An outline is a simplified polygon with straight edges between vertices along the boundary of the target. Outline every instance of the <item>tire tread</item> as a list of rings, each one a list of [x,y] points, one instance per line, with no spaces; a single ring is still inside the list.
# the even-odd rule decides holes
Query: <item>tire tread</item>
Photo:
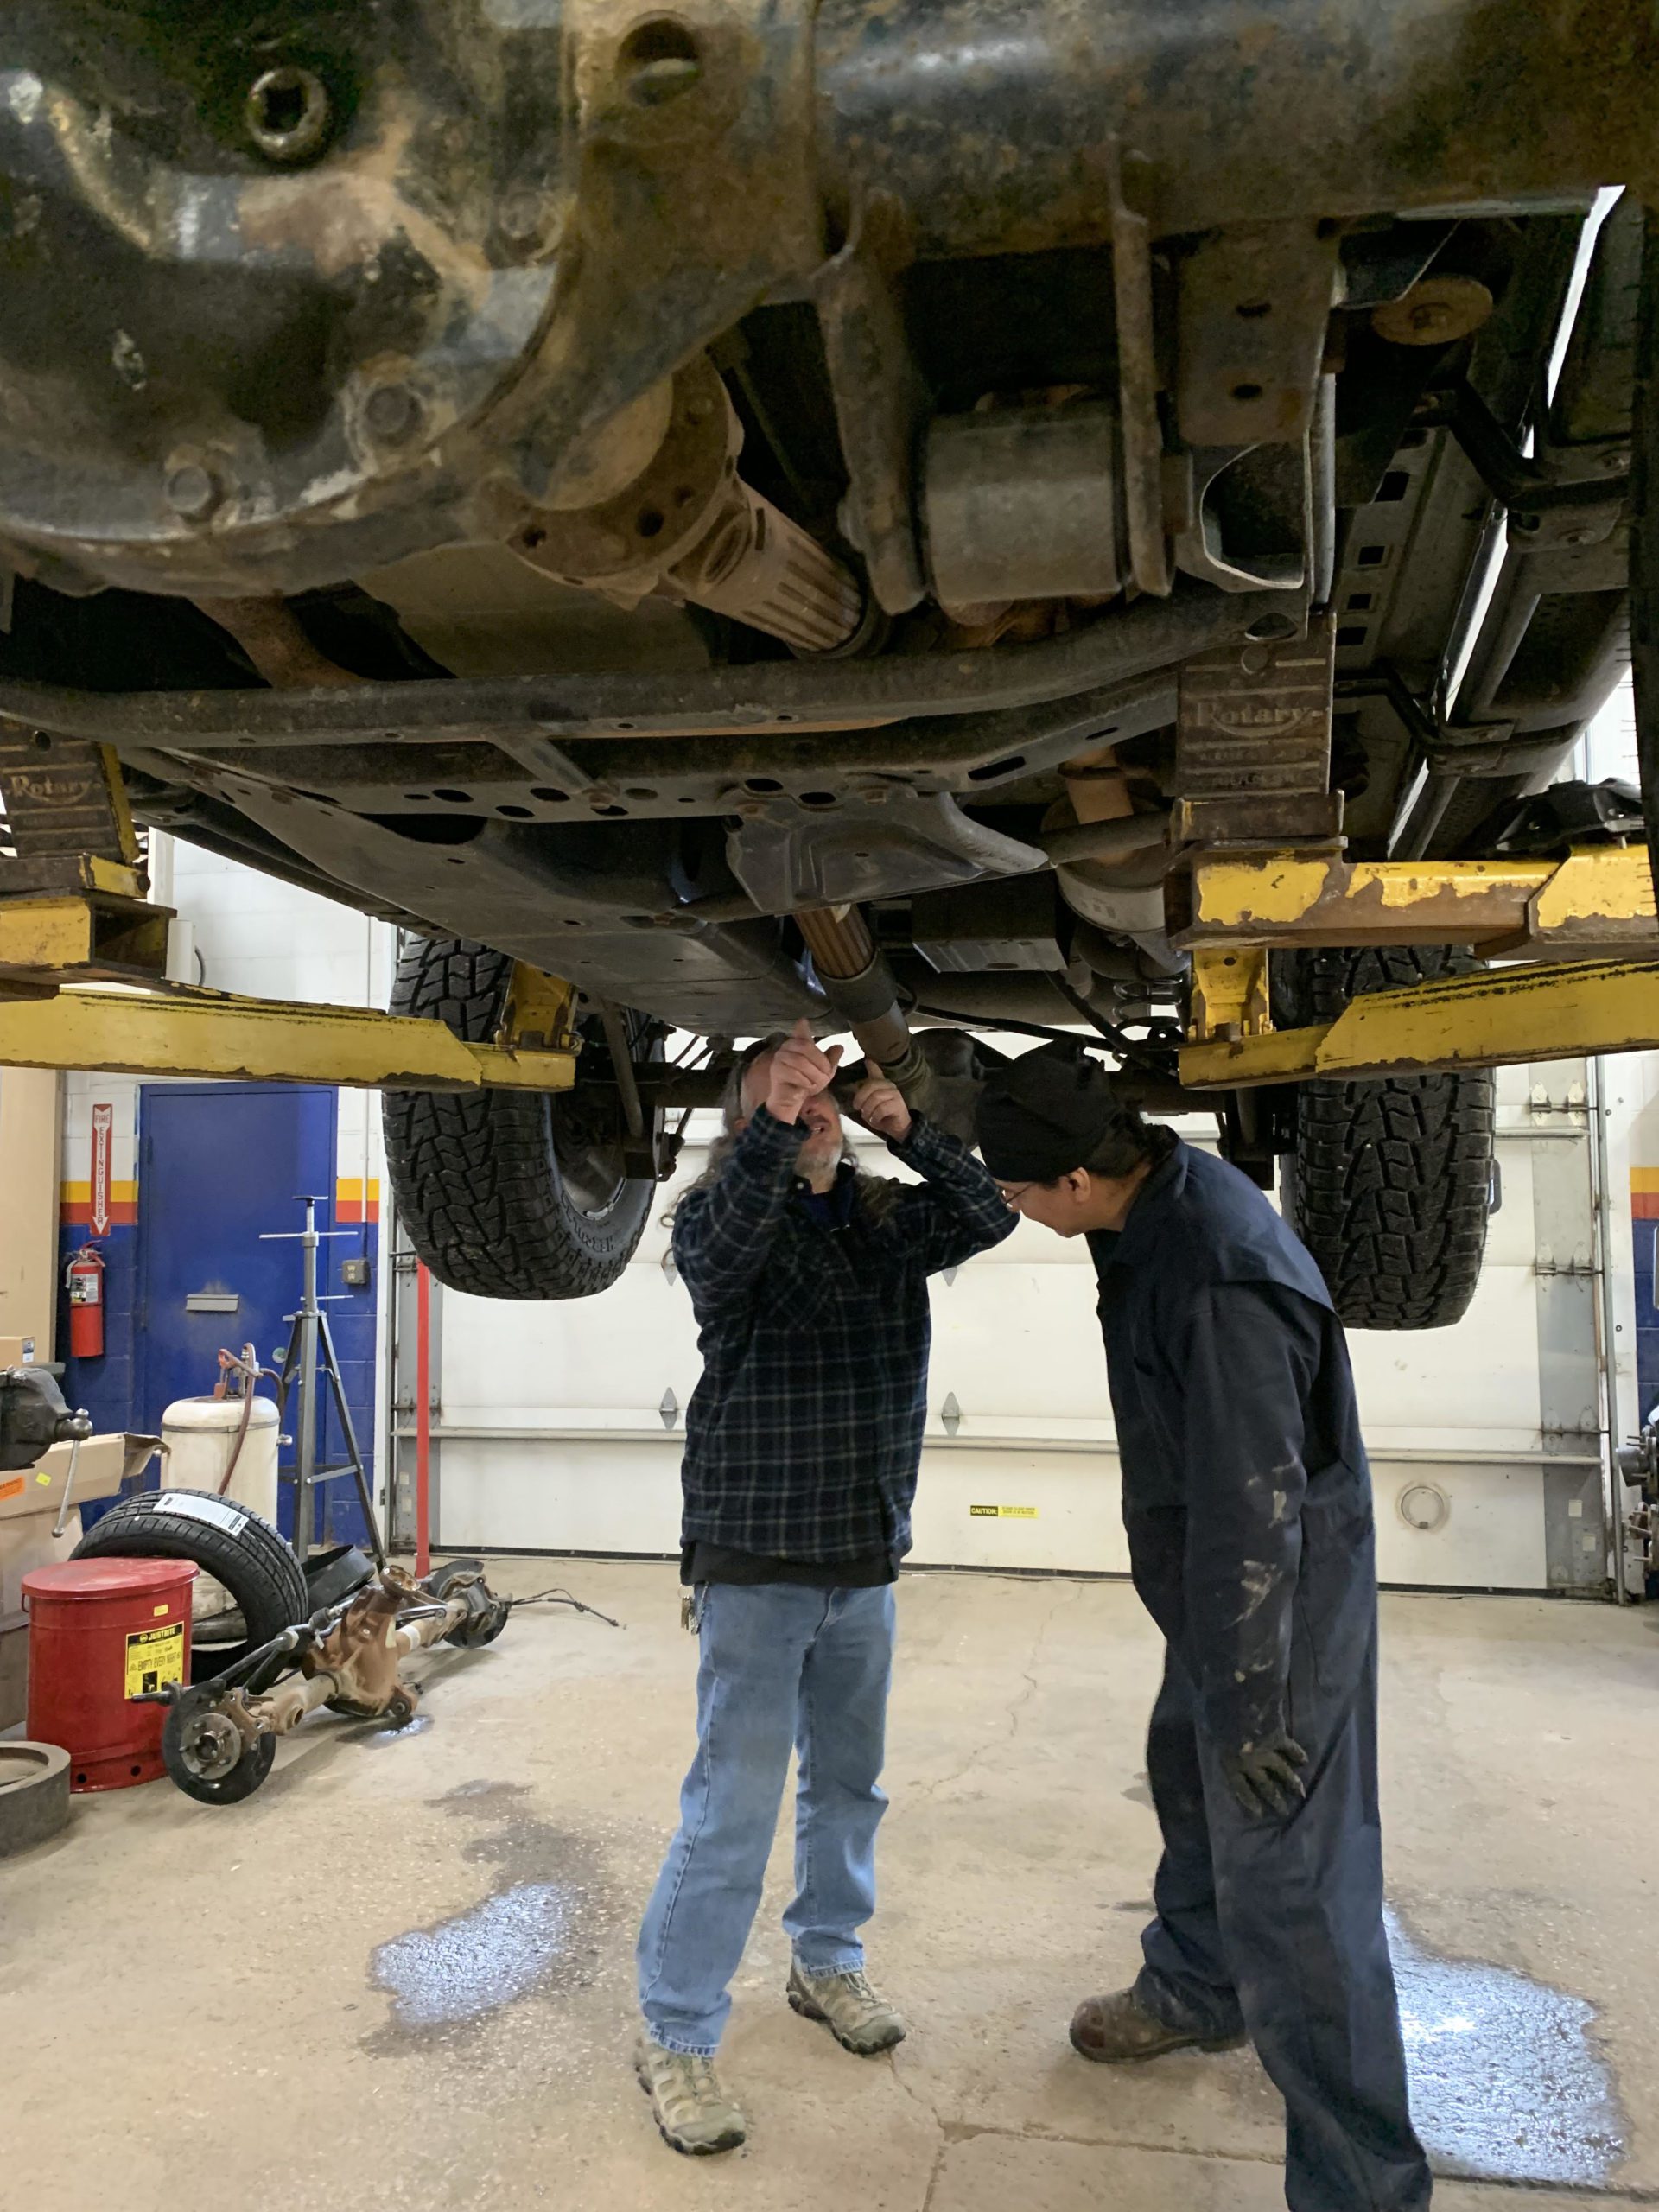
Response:
[[[433,1093],[387,1090],[382,1100],[388,1177],[395,1203],[418,1256],[441,1282],[457,1291],[489,1298],[536,1300],[588,1297],[619,1277],[643,1233],[654,1184],[637,1183],[605,1221],[590,1223],[569,1203],[562,1188],[552,1145],[548,1102],[543,1094],[508,1091]],[[499,1026],[514,964],[511,957],[468,940],[410,938],[403,950],[391,995],[391,1012],[442,1020],[466,1042],[487,1042]]]
[[[1340,1319],[1349,1326],[1401,1330],[1451,1326],[1465,1313],[1479,1277],[1486,1237],[1495,1128],[1495,1083],[1490,1070],[1404,1076],[1356,1083],[1321,1082],[1303,1084],[1297,1100],[1296,1150],[1283,1169],[1284,1213],[1321,1268]],[[1297,956],[1294,984],[1299,1020],[1333,1021],[1352,997],[1473,969],[1470,955],[1439,946],[1325,950]]]

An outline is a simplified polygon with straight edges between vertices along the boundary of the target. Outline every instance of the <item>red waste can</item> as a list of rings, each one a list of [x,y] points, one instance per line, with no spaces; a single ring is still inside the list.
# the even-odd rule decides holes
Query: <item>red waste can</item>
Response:
[[[165,1707],[136,1701],[143,1693],[190,1680],[192,1584],[198,1569],[190,1560],[109,1558],[71,1561],[32,1571],[22,1580],[25,1606],[29,1615],[28,1727],[29,1738],[63,1747],[71,1754],[71,1789],[80,1793],[123,1788],[160,1777],[163,1770],[160,1748]]]

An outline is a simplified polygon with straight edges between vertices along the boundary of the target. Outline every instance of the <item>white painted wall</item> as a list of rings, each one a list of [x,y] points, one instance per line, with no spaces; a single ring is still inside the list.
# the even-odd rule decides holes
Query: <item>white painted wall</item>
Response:
[[[665,1268],[668,1192],[621,1282],[596,1300],[542,1306],[442,1295],[438,1531],[446,1546],[669,1553],[677,1548],[683,1413],[700,1372],[689,1296]],[[1011,1239],[932,1287],[935,1340],[914,1555],[917,1563],[1111,1572],[1127,1569],[1114,1437],[1088,1250],[1023,1221]],[[1378,1491],[1381,1569],[1388,1580],[1456,1586],[1542,1587],[1545,1573],[1538,1330],[1535,1297],[1531,1125],[1524,1071],[1500,1077],[1503,1205],[1491,1225],[1487,1266],[1470,1315],[1454,1330],[1406,1334],[1357,1332],[1350,1339]],[[1427,1482],[1442,1489],[1452,1507],[1445,1527],[1430,1534],[1408,1526],[1394,1509],[1405,1490]],[[700,1172],[715,1117],[698,1116],[675,1189]],[[866,1140],[875,1172],[906,1172]],[[1022,1508],[1019,1516],[975,1514],[976,1505]],[[952,1395],[961,1413],[953,1434],[943,1412]],[[1185,1133],[1207,1142],[1213,1123],[1192,1122]],[[670,1429],[660,1409],[668,1393],[677,1409]]]

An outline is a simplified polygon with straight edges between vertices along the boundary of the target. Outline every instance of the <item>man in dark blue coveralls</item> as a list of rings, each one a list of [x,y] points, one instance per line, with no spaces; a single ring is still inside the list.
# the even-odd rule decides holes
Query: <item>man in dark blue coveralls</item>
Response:
[[[1411,2212],[1430,2203],[1431,2175],[1411,2123],[1396,1996],[1384,1930],[1376,1766],[1376,1605],[1371,1494],[1344,1335],[1316,1264],[1257,1189],[1231,1166],[1186,1146],[1118,1103],[1099,1064],[1065,1044],[1033,1052],[997,1072],[981,1096],[977,1129],[982,1155],[1015,1211],[1064,1236],[1085,1235],[1096,1262],[1134,1583],[1167,1642],[1165,1676],[1150,1724],[1147,1763],[1164,1845],[1141,1971],[1132,1989],[1082,2004],[1071,2031],[1084,2057],[1112,2063],[1249,2038],[1287,2106],[1286,2198],[1294,2212]]]

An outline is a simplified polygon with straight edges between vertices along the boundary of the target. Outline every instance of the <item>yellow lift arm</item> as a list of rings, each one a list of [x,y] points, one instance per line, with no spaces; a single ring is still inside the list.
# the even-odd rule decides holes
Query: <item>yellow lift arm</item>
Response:
[[[1246,1087],[1320,1077],[1344,1079],[1440,1069],[1490,1066],[1659,1048],[1659,962],[1601,961],[1481,971],[1355,998],[1332,1024],[1191,1042],[1179,1054],[1181,1081],[1194,1089]]]
[[[149,992],[71,988],[48,997],[0,1001],[0,1065],[93,1070],[139,1075],[314,1082],[347,1087],[444,1091],[499,1087],[549,1091],[568,1090],[575,1083],[575,1058],[573,1049],[519,1049],[515,1043],[472,1044],[460,1039],[441,1021],[343,1007],[261,1001],[205,991]]]

